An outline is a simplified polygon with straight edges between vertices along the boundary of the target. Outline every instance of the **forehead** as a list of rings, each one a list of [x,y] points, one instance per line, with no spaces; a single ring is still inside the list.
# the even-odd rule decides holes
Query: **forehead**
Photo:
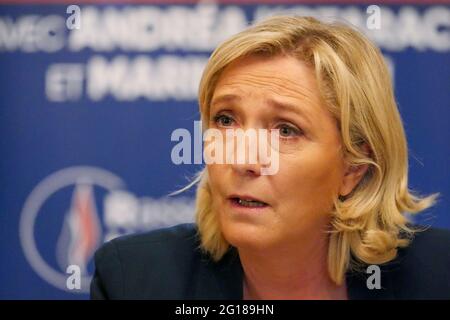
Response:
[[[253,56],[242,58],[234,62],[225,68],[218,81],[214,91],[213,98],[219,95],[228,94],[237,94],[246,97],[250,97],[254,95],[275,96],[282,98],[289,99],[293,102],[300,100],[318,104],[320,103],[320,97],[316,81],[313,70],[303,62],[291,56],[280,55],[273,57],[267,57]]]
[[[209,105],[208,112],[235,103],[242,106],[252,106],[252,108],[242,108],[253,111],[272,111],[276,113],[280,111],[292,111],[304,118],[309,126],[312,136],[339,139],[337,121],[327,107],[319,92],[314,70],[305,63],[291,56],[280,56],[273,57],[263,57],[253,56],[240,59],[229,65],[223,72],[219,78]]]

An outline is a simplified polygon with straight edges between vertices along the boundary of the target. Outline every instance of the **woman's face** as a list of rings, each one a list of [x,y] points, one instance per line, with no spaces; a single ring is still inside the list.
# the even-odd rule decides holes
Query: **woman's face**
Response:
[[[339,132],[336,123],[321,101],[313,71],[307,65],[292,57],[282,56],[268,58],[253,56],[236,61],[225,69],[218,81],[211,103],[209,119],[209,127],[219,129],[225,134],[225,129],[279,129],[279,164],[278,173],[271,175],[260,175],[261,164],[208,164],[207,168],[212,196],[212,204],[213,212],[219,215],[221,228],[226,240],[236,247],[269,248],[298,243],[303,238],[323,232],[329,223],[333,204],[332,199],[338,195],[348,193],[348,185],[344,183],[345,167],[340,149],[341,145]],[[247,199],[258,199],[261,203],[240,201]]]

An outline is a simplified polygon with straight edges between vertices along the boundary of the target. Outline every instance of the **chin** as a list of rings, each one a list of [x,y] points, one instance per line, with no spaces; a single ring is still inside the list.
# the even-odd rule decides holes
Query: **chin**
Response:
[[[257,250],[260,249],[265,249],[275,244],[274,238],[271,233],[265,226],[261,225],[252,224],[247,222],[235,221],[231,221],[228,219],[221,219],[221,230],[224,237],[231,245],[237,248]]]

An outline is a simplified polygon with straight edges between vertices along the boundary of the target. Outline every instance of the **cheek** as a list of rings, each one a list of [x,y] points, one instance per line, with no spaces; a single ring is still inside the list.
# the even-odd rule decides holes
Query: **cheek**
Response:
[[[212,164],[207,164],[206,167],[208,174],[209,177],[211,177],[215,178],[214,181],[215,179],[214,183],[225,183],[224,181],[220,181],[223,179],[219,179],[228,171],[228,169],[230,166],[226,164],[219,164],[216,163]]]
[[[223,184],[227,182],[224,180],[225,176],[224,171],[225,170],[224,165],[216,164],[210,164],[206,166],[208,177],[208,182],[210,189],[211,194],[213,201],[214,205],[214,201],[220,198],[221,191],[223,188]]]
[[[208,176],[208,182],[212,193],[214,194],[215,190],[216,190],[216,186],[220,181],[221,180],[216,177],[220,176],[220,168],[216,165],[206,165],[207,172]]]
[[[291,203],[303,206],[316,207],[322,204],[328,208],[330,203],[332,204],[332,198],[338,192],[341,180],[341,163],[337,157],[325,152],[318,152],[314,150],[304,150],[300,153],[296,154],[292,154],[287,157],[280,159],[280,169],[277,181],[281,197],[292,200]]]

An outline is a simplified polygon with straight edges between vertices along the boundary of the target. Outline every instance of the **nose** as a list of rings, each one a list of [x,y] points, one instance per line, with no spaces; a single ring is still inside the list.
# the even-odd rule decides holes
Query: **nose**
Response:
[[[228,149],[229,151],[233,150],[231,157],[232,160],[230,164],[234,171],[238,174],[242,176],[256,177],[261,175],[261,166],[259,152],[259,147],[257,135],[256,133],[252,134],[248,131],[246,131],[248,135],[247,136],[237,135],[226,141],[233,143],[233,145]]]
[[[241,176],[256,177],[260,176],[261,174],[261,165],[258,163],[254,164],[248,163],[244,163],[246,164],[233,164],[231,165],[234,172]]]

